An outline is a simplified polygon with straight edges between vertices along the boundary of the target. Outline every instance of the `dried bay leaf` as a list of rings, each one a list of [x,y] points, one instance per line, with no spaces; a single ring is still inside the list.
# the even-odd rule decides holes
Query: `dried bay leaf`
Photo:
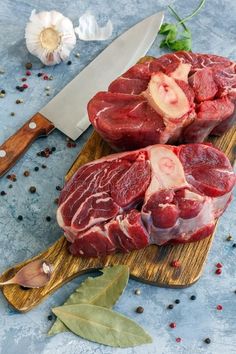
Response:
[[[68,305],[55,308],[52,310],[55,315],[59,317],[62,322],[74,333],[84,338],[98,343],[116,347],[131,347],[147,343],[151,343],[152,341],[151,337],[137,324],[133,321],[122,315],[104,307],[88,304],[77,304],[75,305]]]
[[[129,275],[129,270],[128,266],[124,265],[118,265],[111,267],[107,267],[101,270],[103,275],[94,278],[90,277],[86,279],[74,293],[72,293],[64,305],[79,304],[84,303],[97,305],[105,307],[110,308],[114,305],[122,293],[126,286],[128,281]],[[68,328],[59,320],[61,319],[57,319],[49,331],[47,335],[54,335],[61,332],[68,331]]]

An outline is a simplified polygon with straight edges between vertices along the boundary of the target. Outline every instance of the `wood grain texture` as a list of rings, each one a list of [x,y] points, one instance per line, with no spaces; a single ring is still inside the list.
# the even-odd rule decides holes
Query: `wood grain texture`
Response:
[[[104,257],[92,258],[85,258],[75,257],[70,254],[67,249],[67,242],[64,235],[46,251],[35,257],[15,266],[8,270],[1,276],[0,281],[5,281],[11,277],[24,265],[36,259],[45,259],[53,264],[54,270],[51,280],[47,285],[40,289],[34,289],[24,290],[16,285],[3,286],[2,289],[4,295],[10,304],[16,309],[23,312],[30,310],[58,288],[76,276],[86,273],[105,266],[117,264],[127,264],[130,268],[130,272],[132,277],[144,282],[159,286],[177,288],[186,287],[192,284],[198,280],[203,270],[204,263],[206,259],[212,243],[214,235],[203,240],[193,243],[176,245],[160,246],[150,245],[144,249],[125,254],[117,254]],[[66,177],[67,181],[75,173],[80,166],[87,162],[105,155],[111,152],[110,148],[100,137],[95,131],[83,148],[79,156],[71,168]],[[234,128],[220,138],[210,139],[213,144],[225,152],[232,162],[234,161],[234,150],[236,142],[236,128]],[[169,265],[174,260],[179,260],[181,264],[181,268],[174,268]]]
[[[4,157],[0,157],[0,176],[6,173],[18,160],[34,141],[40,136],[48,135],[54,128],[54,125],[42,115],[39,113],[37,113],[29,120],[13,135],[3,143],[0,147],[0,151],[5,151],[6,155]]]

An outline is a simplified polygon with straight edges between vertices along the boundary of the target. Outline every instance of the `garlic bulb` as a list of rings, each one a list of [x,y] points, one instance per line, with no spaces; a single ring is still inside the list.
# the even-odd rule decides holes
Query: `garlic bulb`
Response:
[[[109,19],[108,21],[104,27],[100,27],[97,22],[95,16],[88,11],[87,10],[79,19],[79,26],[74,29],[80,40],[88,41],[101,40],[107,40],[112,34],[113,30],[113,26],[111,21]]]
[[[69,18],[56,11],[44,12],[37,13],[33,10],[25,30],[26,45],[30,53],[36,56],[46,65],[54,65],[66,60],[69,56],[71,51],[75,45],[76,41],[76,37],[74,32],[73,25]]]

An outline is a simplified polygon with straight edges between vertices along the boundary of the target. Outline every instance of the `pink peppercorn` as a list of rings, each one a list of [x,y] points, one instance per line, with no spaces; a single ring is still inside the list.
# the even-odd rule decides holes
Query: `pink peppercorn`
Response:
[[[217,305],[216,309],[217,307],[217,310],[221,311],[223,308],[223,306],[221,305]]]
[[[24,77],[20,80],[23,82],[27,81],[27,78]]]
[[[215,272],[215,274],[220,275],[222,273],[222,269],[220,268],[218,268]]]
[[[25,89],[28,88],[28,84],[24,83],[26,84],[24,84],[21,86]]]
[[[173,329],[174,328],[176,328],[176,324],[177,323],[173,322],[169,324],[169,327]]]
[[[31,76],[31,73],[28,69],[26,72],[26,76]]]
[[[44,75],[43,78],[44,80],[48,80],[48,75]]]
[[[171,266],[175,268],[179,268],[181,264],[180,261],[176,260],[174,260],[171,262]]]
[[[177,343],[181,342],[183,340],[179,337],[177,337],[176,340]]]
[[[220,263],[217,263],[216,266],[218,268],[222,268],[224,266]]]

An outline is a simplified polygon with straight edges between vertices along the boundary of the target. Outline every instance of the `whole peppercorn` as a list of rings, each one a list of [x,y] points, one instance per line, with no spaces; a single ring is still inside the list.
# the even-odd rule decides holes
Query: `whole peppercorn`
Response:
[[[167,309],[173,309],[174,307],[174,305],[173,304],[169,304],[167,307]]]
[[[222,269],[221,268],[217,268],[215,272],[215,274],[220,275],[222,273]]]
[[[193,295],[189,298],[192,300],[196,300],[196,296],[194,295]]]
[[[136,295],[140,295],[141,293],[140,289],[135,289],[134,294]]]
[[[50,222],[51,221],[51,217],[50,216],[46,216],[46,221]]]
[[[52,152],[55,152],[56,151],[56,147],[53,146],[51,149]]]
[[[10,113],[11,116],[15,116],[15,113],[13,112]]]
[[[1,193],[1,196],[5,196],[6,194],[6,192],[5,191],[1,191],[0,195]]]
[[[220,305],[217,305],[216,309],[220,311],[223,309],[223,306],[219,304]]]
[[[6,93],[7,92],[3,89],[2,88],[1,92],[4,96]]]
[[[7,187],[10,189],[14,186],[11,184]]]
[[[218,268],[222,268],[222,264],[221,263],[217,263],[216,266]]]
[[[24,220],[23,219],[23,216],[21,215],[20,215],[16,218],[20,221]]]
[[[173,322],[169,324],[169,327],[173,329],[174,328],[176,328],[176,324],[177,323]]]
[[[27,70],[26,72],[26,76],[31,76],[31,71]]]
[[[207,338],[203,341],[207,344],[210,344],[211,342],[210,338]]]
[[[174,260],[171,262],[171,266],[175,268],[179,268],[181,265],[180,261],[176,260]]]
[[[40,77],[44,74],[41,73],[38,73],[37,76]]]
[[[23,174],[26,178],[27,177],[31,174],[30,173],[27,169],[26,172],[25,170]]]
[[[32,69],[32,63],[29,62],[25,64],[25,68],[28,70]]]
[[[42,165],[41,167],[44,169],[48,167],[47,166],[43,164]]]
[[[50,321],[52,321],[53,317],[52,315],[48,315],[47,319]]]
[[[179,337],[177,337],[176,340],[177,343],[181,342],[183,340]]]
[[[236,248],[236,243],[235,243],[231,246],[234,248]]]
[[[36,192],[36,187],[34,186],[32,186],[29,188],[29,192],[33,194],[34,193]]]
[[[139,313],[143,313],[144,312],[144,308],[140,306],[139,305],[136,309],[136,312]]]
[[[67,65],[71,65],[73,63],[69,60],[67,63]]]
[[[175,301],[176,304],[179,304],[180,302],[179,298],[178,300],[177,298]]]
[[[37,166],[33,169],[36,171],[40,170],[39,169],[39,167]]]
[[[59,186],[56,186],[56,190],[61,191],[63,189]]]
[[[231,241],[232,240],[232,236],[231,235],[227,235],[229,236],[225,239],[228,241]]]

